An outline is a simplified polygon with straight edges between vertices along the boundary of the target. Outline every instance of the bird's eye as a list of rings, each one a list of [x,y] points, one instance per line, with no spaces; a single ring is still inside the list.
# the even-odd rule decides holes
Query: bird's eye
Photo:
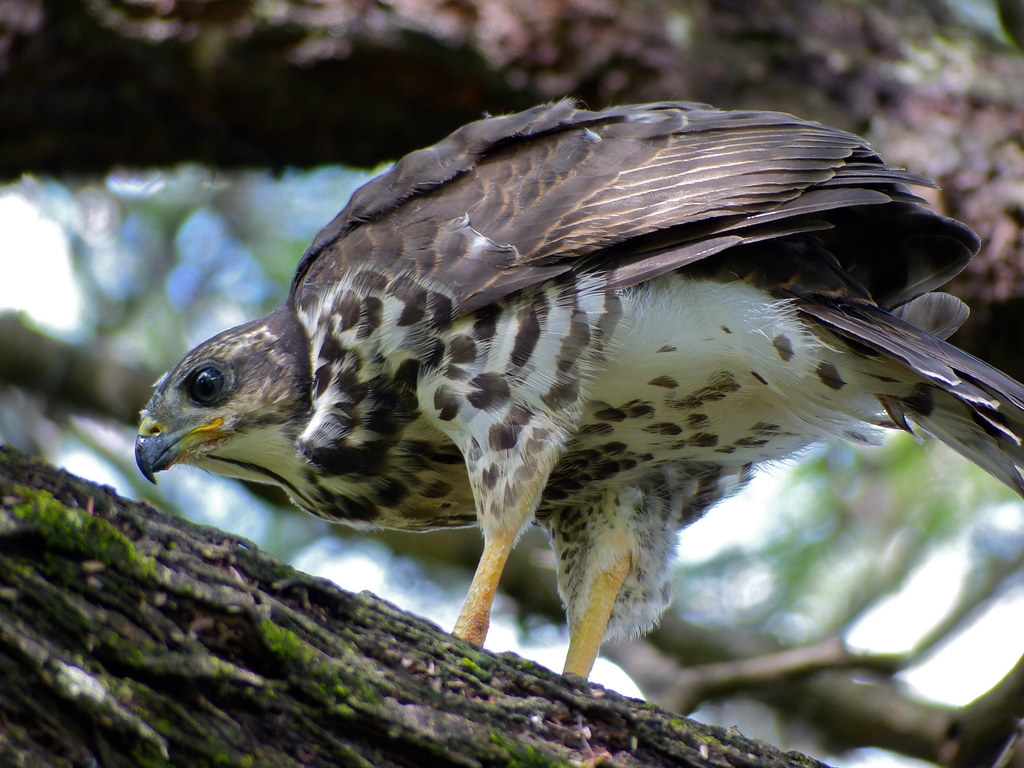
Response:
[[[207,405],[214,401],[223,391],[225,380],[224,374],[216,367],[207,367],[195,372],[189,385],[189,394],[193,401],[201,405]]]

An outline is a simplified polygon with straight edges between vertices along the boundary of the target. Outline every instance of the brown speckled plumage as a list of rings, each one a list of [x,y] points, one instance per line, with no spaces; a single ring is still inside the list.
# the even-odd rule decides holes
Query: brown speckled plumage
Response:
[[[562,102],[466,126],[438,144],[408,156],[360,190],[303,255],[286,302],[271,315],[220,335],[190,353],[160,383],[145,412],[136,453],[147,476],[180,460],[223,474],[282,484],[307,511],[335,521],[416,529],[480,523],[488,546],[458,632],[480,642],[496,575],[519,531],[534,520],[548,529],[558,556],[558,578],[574,637],[635,632],[650,628],[669,601],[668,570],[675,532],[749,480],[753,466],[836,436],[871,443],[881,428],[919,429],[938,437],[1024,495],[1024,389],[1016,382],[942,341],[967,315],[956,299],[932,292],[968,263],[979,243],[967,227],[929,211],[909,188],[931,182],[885,164],[856,136],[775,112],[729,112],[680,102],[587,111]],[[579,640],[582,649],[566,668],[585,673],[596,650],[592,640]]]

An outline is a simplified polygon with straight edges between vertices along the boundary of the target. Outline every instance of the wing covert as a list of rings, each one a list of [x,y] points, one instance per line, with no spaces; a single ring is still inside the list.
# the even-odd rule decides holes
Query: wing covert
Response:
[[[927,211],[908,186],[933,186],[927,178],[885,165],[863,140],[848,133],[778,112],[722,111],[698,104],[669,102],[586,112],[566,100],[510,116],[486,119],[467,125],[438,144],[410,154],[356,192],[349,204],[317,237],[300,263],[291,293],[333,281],[350,269],[370,268],[390,276],[410,272],[452,292],[460,313],[471,311],[518,290],[581,268],[609,274],[612,285],[623,286],[647,280],[740,244],[799,233],[828,231],[839,218],[847,223],[866,207],[897,206],[894,215],[923,216],[924,230],[938,230],[945,238],[941,249],[897,252],[885,238],[891,233],[904,239],[902,226],[861,235],[863,249],[846,259],[842,246],[832,250],[867,286],[882,272],[888,307],[940,285],[964,266],[978,247],[969,229]],[[885,251],[895,263],[885,264],[871,254]]]

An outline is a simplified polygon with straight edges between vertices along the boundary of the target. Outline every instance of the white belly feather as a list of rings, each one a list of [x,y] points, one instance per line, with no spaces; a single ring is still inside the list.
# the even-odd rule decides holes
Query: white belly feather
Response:
[[[841,437],[864,442],[878,442],[879,430],[863,423],[878,420],[879,402],[861,387],[849,386],[862,374],[853,368],[849,356],[827,346],[786,301],[770,299],[762,290],[744,283],[726,284],[690,280],[670,275],[629,291],[623,298],[623,316],[616,329],[604,367],[593,371],[580,433],[574,442],[587,447],[622,441],[633,451],[678,460],[716,460],[730,467],[785,456],[813,442]],[[608,423],[614,430],[589,438],[587,424]]]

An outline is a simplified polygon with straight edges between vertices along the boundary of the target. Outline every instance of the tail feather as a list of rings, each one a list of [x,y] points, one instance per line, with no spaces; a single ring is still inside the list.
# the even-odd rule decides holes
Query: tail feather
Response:
[[[910,412],[910,419],[924,432],[942,441],[969,460],[980,466],[1024,498],[1024,483],[1021,470],[1024,465],[1024,447],[1020,438],[1024,431],[1024,419],[1019,411],[1013,418],[1007,418],[1006,409],[997,410],[965,402],[948,392],[937,389],[932,395],[935,408],[928,415]]]
[[[892,310],[893,314],[939,338],[945,340],[962,326],[969,316],[969,309],[964,302],[950,294],[939,292],[930,292],[916,298]]]
[[[896,427],[910,430],[910,422],[923,432],[941,440],[969,460],[980,466],[1024,498],[1024,385],[996,369],[898,316],[865,302],[837,307],[800,297],[795,303],[801,312],[817,320],[848,341],[865,356],[877,360],[880,370],[892,372],[894,364],[899,370],[900,376],[879,376],[880,386],[888,381],[893,389],[877,393],[883,408]]]

